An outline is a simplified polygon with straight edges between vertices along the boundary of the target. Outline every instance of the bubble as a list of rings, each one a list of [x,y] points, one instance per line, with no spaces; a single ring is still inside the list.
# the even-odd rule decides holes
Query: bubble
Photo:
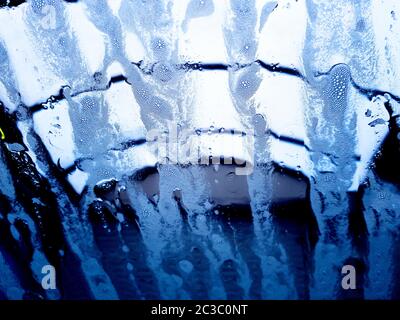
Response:
[[[85,97],[80,100],[83,111],[93,111],[94,108],[96,104],[95,99],[91,97]]]
[[[149,105],[151,107],[151,111],[163,119],[172,119],[172,115],[171,110],[169,106],[165,101],[160,98],[156,97],[153,97],[150,102]]]
[[[173,76],[173,68],[169,65],[162,63],[157,63],[154,67],[153,71],[153,75],[159,80],[163,82],[167,82],[171,80]]]
[[[258,69],[253,67],[252,67],[248,69],[239,77],[238,84],[235,91],[238,95],[241,98],[246,100],[252,97],[258,88],[261,82],[261,80],[257,74]]]
[[[95,72],[93,76],[94,80],[96,84],[101,84],[103,82],[104,78],[103,73],[101,72]]]
[[[137,92],[138,98],[140,101],[144,101],[148,99],[149,98],[149,94],[147,90],[143,89],[139,89],[135,92]]]
[[[344,113],[347,107],[347,99],[348,89],[351,77],[349,67],[345,64],[340,64],[333,66],[328,75],[328,80],[325,84],[325,86],[322,91],[327,101],[327,107],[326,111],[330,116],[334,115],[337,119],[341,119],[344,117]]]
[[[66,37],[62,36],[61,35],[58,39],[57,43],[60,49],[61,48],[63,50],[67,50],[68,44],[68,39]]]
[[[152,48],[154,53],[157,58],[162,59],[167,57],[168,51],[167,46],[164,40],[160,38],[154,38],[152,42]]]
[[[38,14],[42,12],[43,9],[47,3],[47,1],[43,0],[34,0],[32,1],[31,2],[31,6],[34,11],[34,12]]]

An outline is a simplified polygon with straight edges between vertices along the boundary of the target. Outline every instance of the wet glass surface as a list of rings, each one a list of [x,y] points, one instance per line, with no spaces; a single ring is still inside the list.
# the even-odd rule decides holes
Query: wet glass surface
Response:
[[[88,0],[74,1],[46,0],[12,1],[0,2],[0,299],[400,299],[399,231],[400,199],[400,88],[399,1],[385,0],[326,1],[322,0],[192,0],[184,1]],[[43,288],[43,267],[50,265],[56,269],[56,289]],[[343,289],[343,266],[355,267],[357,288]]]

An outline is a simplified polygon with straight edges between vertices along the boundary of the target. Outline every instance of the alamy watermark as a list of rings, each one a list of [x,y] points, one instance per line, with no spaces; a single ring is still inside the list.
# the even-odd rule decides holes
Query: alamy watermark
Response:
[[[344,290],[355,290],[356,288],[356,270],[354,266],[350,265],[344,265],[342,268],[341,272],[344,277],[342,278],[341,285]]]
[[[50,265],[44,265],[42,268],[41,273],[44,275],[41,282],[42,288],[45,290],[55,290],[56,288],[56,270],[54,266]]]
[[[184,128],[175,122],[169,121],[166,130],[154,129],[147,131],[146,140],[151,150],[157,157],[159,164],[167,164],[188,165],[192,164],[209,165],[217,165],[221,164],[228,165],[235,165],[235,175],[249,175],[253,172],[254,154],[254,132],[250,129],[245,133],[239,130],[228,130],[216,129],[212,127],[203,130],[199,129],[196,130]],[[224,138],[228,135],[233,139]],[[213,151],[212,147],[216,148]]]
[[[57,15],[56,9],[55,6],[51,5],[44,5],[41,9],[40,11],[43,16],[40,20],[39,23],[42,28],[46,30],[52,30],[56,29],[57,25],[56,21]]]

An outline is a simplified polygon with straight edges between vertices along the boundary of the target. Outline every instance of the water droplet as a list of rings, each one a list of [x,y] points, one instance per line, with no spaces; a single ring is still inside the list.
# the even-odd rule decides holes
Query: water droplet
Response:
[[[179,266],[182,271],[186,273],[190,273],[193,269],[193,265],[190,261],[186,260],[182,260],[179,262]]]
[[[242,87],[247,88],[249,86],[249,82],[247,81],[241,81],[241,83]]]

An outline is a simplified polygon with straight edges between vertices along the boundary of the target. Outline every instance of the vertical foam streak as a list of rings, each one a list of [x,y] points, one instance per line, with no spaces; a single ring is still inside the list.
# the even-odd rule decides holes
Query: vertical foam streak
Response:
[[[337,280],[326,276],[326,272],[337,269],[337,278],[340,278],[340,271],[335,265],[335,261],[340,261],[343,265],[348,257],[358,257],[357,249],[353,247],[351,230],[352,226],[352,199],[348,193],[356,167],[355,157],[357,146],[357,117],[358,105],[354,103],[356,94],[351,83],[353,70],[361,70],[357,65],[366,61],[367,53],[370,48],[370,42],[367,37],[361,38],[356,28],[358,19],[363,19],[359,15],[358,5],[354,3],[330,3],[308,0],[307,5],[309,17],[309,22],[303,56],[307,78],[312,86],[306,94],[307,106],[306,116],[307,122],[307,132],[311,145],[314,170],[311,186],[311,199],[323,236],[317,246],[315,258],[317,262],[315,274],[315,285],[312,293],[317,296],[332,295],[338,290]],[[316,72],[326,69],[330,70],[319,77],[315,77]],[[351,53],[346,49],[353,42],[357,42],[359,46],[351,46]],[[347,19],[336,19],[335,17],[345,14],[346,11]],[[370,77],[372,69],[364,74]]]

